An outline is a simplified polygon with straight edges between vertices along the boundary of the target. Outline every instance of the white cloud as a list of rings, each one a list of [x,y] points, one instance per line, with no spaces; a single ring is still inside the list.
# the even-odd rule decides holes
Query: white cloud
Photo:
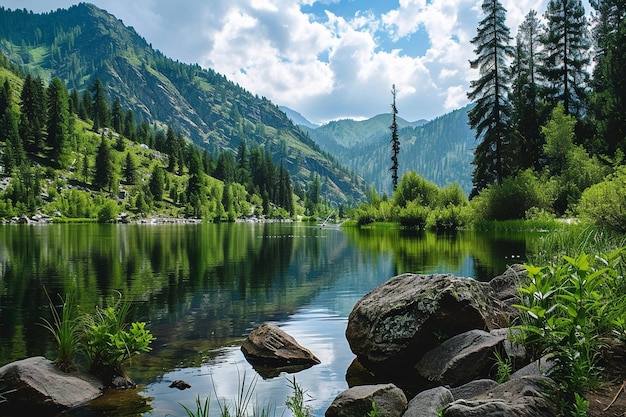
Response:
[[[407,119],[432,118],[466,104],[469,82],[478,75],[469,68],[468,61],[474,58],[473,46],[470,42],[482,17],[482,0],[399,0],[391,11],[387,8],[384,13],[371,10],[341,15],[342,5],[355,5],[349,0],[213,0],[209,3],[202,0],[91,0],[98,6],[104,8],[135,28],[154,47],[173,59],[213,68],[253,93],[270,99],[277,104],[290,106],[316,123],[344,117],[365,118],[390,111],[391,85],[395,84],[399,92],[397,102],[400,116]],[[543,14],[548,0],[501,0],[507,11],[507,23],[513,36],[529,10],[534,9]],[[39,0],[5,0],[5,7],[24,7],[42,11],[69,6],[69,0],[49,0],[44,8]],[[304,6],[318,9],[322,6],[334,10],[314,17],[303,12]],[[414,50],[402,48],[425,39],[427,43]]]

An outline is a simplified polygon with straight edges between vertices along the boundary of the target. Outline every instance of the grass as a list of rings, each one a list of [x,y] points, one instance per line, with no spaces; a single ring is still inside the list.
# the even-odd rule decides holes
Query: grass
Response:
[[[75,359],[81,345],[80,341],[82,324],[78,316],[76,304],[72,295],[66,295],[65,299],[59,296],[62,307],[60,314],[46,290],[45,292],[49,302],[49,306],[52,317],[52,321],[43,318],[43,326],[53,334],[59,350],[58,355],[54,362],[59,369],[64,372],[72,372],[78,369]]]
[[[271,404],[261,407],[258,403],[252,404],[253,394],[256,387],[257,379],[256,375],[249,383],[244,372],[244,375],[238,377],[238,393],[232,404],[228,404],[225,399],[217,400],[220,411],[220,417],[247,417],[251,415],[253,417],[271,417],[275,415],[275,409]],[[305,390],[297,383],[295,377],[287,382],[293,394],[287,397],[285,404],[292,413],[293,417],[311,417],[312,413],[311,408],[305,405],[307,395]],[[209,417],[211,401],[210,394],[203,400],[197,395],[195,402],[195,409],[188,407],[181,403],[179,403],[186,413],[188,417]],[[378,414],[370,416],[374,417]]]

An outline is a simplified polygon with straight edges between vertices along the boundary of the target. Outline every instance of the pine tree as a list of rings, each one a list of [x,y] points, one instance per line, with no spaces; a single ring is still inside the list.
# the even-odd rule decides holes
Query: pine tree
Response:
[[[116,97],[113,103],[111,110],[111,126],[117,133],[121,134],[123,133],[124,119],[124,112],[121,106],[119,97]]]
[[[114,172],[114,168],[111,150],[108,140],[105,135],[101,135],[101,141],[96,155],[95,166],[94,180],[93,182],[94,186],[101,190],[106,189],[111,190]]]
[[[70,126],[69,103],[68,93],[66,87],[58,77],[53,79],[48,88],[47,93],[48,102],[47,113],[48,117],[47,126],[47,136],[48,144],[51,149],[51,159],[60,167],[65,167],[69,164],[70,150],[69,152],[70,140]]]
[[[158,166],[155,166],[152,172],[149,184],[149,188],[155,201],[163,201],[165,182],[165,174],[164,169]]]
[[[398,111],[396,105],[396,89],[395,84],[392,87],[392,95],[393,101],[391,106],[392,108],[392,123],[390,127],[391,131],[391,135],[392,155],[391,157],[392,163],[390,170],[392,174],[392,182],[394,191],[397,187],[399,175],[398,177],[398,158],[400,147],[400,143],[398,134],[397,115]]]
[[[25,79],[20,96],[20,114],[19,129],[22,140],[28,150],[34,153],[37,153],[43,150],[46,126],[46,115],[47,117],[45,90],[42,80],[39,78],[35,78],[28,74]]]
[[[91,88],[92,97],[91,106],[91,115],[93,123],[93,129],[96,133],[102,128],[109,126],[110,117],[108,104],[104,87],[100,79],[96,77]]]
[[[479,79],[470,83],[471,90],[467,97],[476,104],[468,113],[470,126],[476,131],[476,137],[480,142],[475,151],[473,179],[473,194],[496,181],[499,185],[508,172],[507,159],[507,148],[510,137],[510,125],[511,107],[508,96],[509,90],[508,82],[510,77],[507,59],[513,55],[510,33],[505,23],[506,11],[498,0],[484,0],[482,7],[485,17],[479,24],[477,34],[471,41],[476,47],[475,51],[477,58],[470,62],[471,68],[479,70]]]
[[[133,185],[136,183],[138,174],[137,170],[137,166],[135,160],[130,152],[127,152],[125,160],[124,170],[124,174],[125,178],[127,184]]]
[[[577,116],[584,115],[589,76],[585,69],[589,61],[588,53],[590,45],[588,38],[588,31],[584,8],[581,0],[549,0],[545,14],[547,24],[546,31],[541,40],[545,53],[543,62],[539,69],[545,81],[542,96],[553,108],[558,103],[562,103],[566,114]]]
[[[599,142],[603,144],[601,151],[613,156],[619,149],[626,154],[626,79],[623,74],[626,67],[626,27],[624,20],[626,13],[626,3],[622,0],[591,0],[591,6],[596,10],[597,14],[593,36],[595,44],[595,64],[593,82],[594,92],[594,114],[597,121]]]
[[[168,126],[165,141],[165,151],[168,156],[168,166],[167,170],[170,172],[174,172],[176,168],[178,160],[178,143],[175,131],[171,126]]]
[[[543,26],[537,17],[536,11],[531,10],[519,28],[516,43],[514,59],[511,70],[513,80],[512,85],[511,97],[513,108],[512,120],[518,145],[516,151],[517,171],[532,167],[539,170],[542,152],[543,140],[541,133],[541,126],[544,120],[542,113],[542,104],[539,96],[540,82],[537,71],[538,64],[541,58],[541,45],[539,38],[543,30]]]

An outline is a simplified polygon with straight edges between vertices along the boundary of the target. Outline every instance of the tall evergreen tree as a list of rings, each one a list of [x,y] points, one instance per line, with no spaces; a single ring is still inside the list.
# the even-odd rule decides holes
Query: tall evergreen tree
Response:
[[[52,160],[60,167],[65,167],[69,164],[70,152],[70,126],[69,103],[67,88],[58,77],[53,79],[48,88],[47,93],[48,102],[47,113],[48,117],[47,122],[47,138]]]
[[[157,165],[154,168],[152,172],[149,184],[149,188],[155,201],[163,201],[165,182],[165,174],[164,169]]]
[[[18,123],[18,115],[16,107],[13,101],[13,95],[10,83],[7,78],[0,90],[0,141],[5,142],[5,151],[7,154],[5,157],[5,173],[11,173],[13,168],[22,165],[26,159],[24,148],[19,132]]]
[[[473,194],[490,184],[496,181],[499,185],[508,172],[507,159],[507,149],[510,139],[510,128],[511,106],[509,100],[509,86],[510,72],[506,60],[513,55],[513,49],[510,45],[511,39],[509,29],[505,24],[506,10],[498,0],[485,0],[481,6],[485,17],[479,23],[477,34],[471,41],[475,46],[476,59],[469,62],[471,67],[479,70],[479,79],[471,82],[468,98],[476,104],[468,113],[470,126],[476,131],[476,137],[480,142],[475,151],[473,179]]]
[[[542,112],[543,107],[539,96],[540,82],[538,75],[537,68],[541,58],[541,45],[539,38],[543,30],[543,26],[537,17],[536,11],[531,10],[519,28],[516,41],[515,54],[511,70],[513,82],[512,81],[511,98],[513,109],[512,121],[516,139],[515,154],[517,171],[532,167],[539,171],[542,152],[543,140],[541,129],[544,119]]]
[[[397,187],[398,181],[398,168],[399,170],[398,161],[398,157],[400,149],[400,142],[398,132],[397,115],[398,111],[396,105],[396,88],[394,83],[391,90],[393,100],[391,105],[392,109],[392,123],[390,127],[391,131],[391,135],[392,155],[391,157],[392,165],[390,168],[392,175],[392,182],[394,191]]]
[[[100,79],[96,77],[90,90],[92,95],[91,108],[91,113],[93,124],[93,130],[97,132],[102,128],[109,126],[110,112],[105,90],[103,85]]]
[[[118,134],[123,134],[124,118],[124,114],[119,97],[116,97],[112,105],[111,112],[111,126]]]
[[[293,199],[293,190],[289,173],[282,162],[279,169],[278,192],[278,200],[277,202],[279,206],[284,208],[289,212],[290,216],[294,216],[295,210]]]
[[[95,166],[94,180],[93,182],[94,186],[101,190],[105,189],[111,190],[114,176],[114,169],[113,158],[108,140],[105,135],[101,135],[101,141],[96,155]]]
[[[45,88],[41,78],[36,78],[28,74],[25,78],[20,97],[20,114],[19,129],[22,140],[28,150],[34,153],[42,151],[45,142],[46,120],[47,111],[46,106]]]
[[[565,113],[577,116],[584,116],[589,78],[585,68],[589,62],[589,51],[590,45],[584,7],[581,0],[549,0],[545,14],[547,25],[545,34],[541,39],[545,53],[543,62],[539,69],[545,81],[542,96],[553,108],[559,102],[563,104]]]
[[[176,168],[178,161],[179,152],[178,141],[174,129],[170,126],[168,126],[165,139],[165,151],[168,156],[168,165],[167,170],[170,172],[174,172]]]
[[[618,149],[626,154],[626,77],[624,77],[624,68],[626,68],[626,0],[591,0],[591,5],[597,12],[593,35],[595,46],[595,63],[593,81],[594,93],[594,115],[597,121],[597,127],[601,151],[613,156]]]
[[[137,182],[138,172],[137,165],[134,158],[130,152],[127,152],[125,160],[124,169],[124,176],[127,184],[133,185]]]

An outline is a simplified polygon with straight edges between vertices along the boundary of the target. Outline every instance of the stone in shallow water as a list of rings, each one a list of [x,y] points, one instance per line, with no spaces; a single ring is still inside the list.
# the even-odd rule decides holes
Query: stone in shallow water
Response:
[[[312,366],[320,363],[320,360],[309,350],[298,343],[294,338],[275,325],[264,323],[250,333],[241,346],[242,351],[247,359],[251,364],[266,367]]]

